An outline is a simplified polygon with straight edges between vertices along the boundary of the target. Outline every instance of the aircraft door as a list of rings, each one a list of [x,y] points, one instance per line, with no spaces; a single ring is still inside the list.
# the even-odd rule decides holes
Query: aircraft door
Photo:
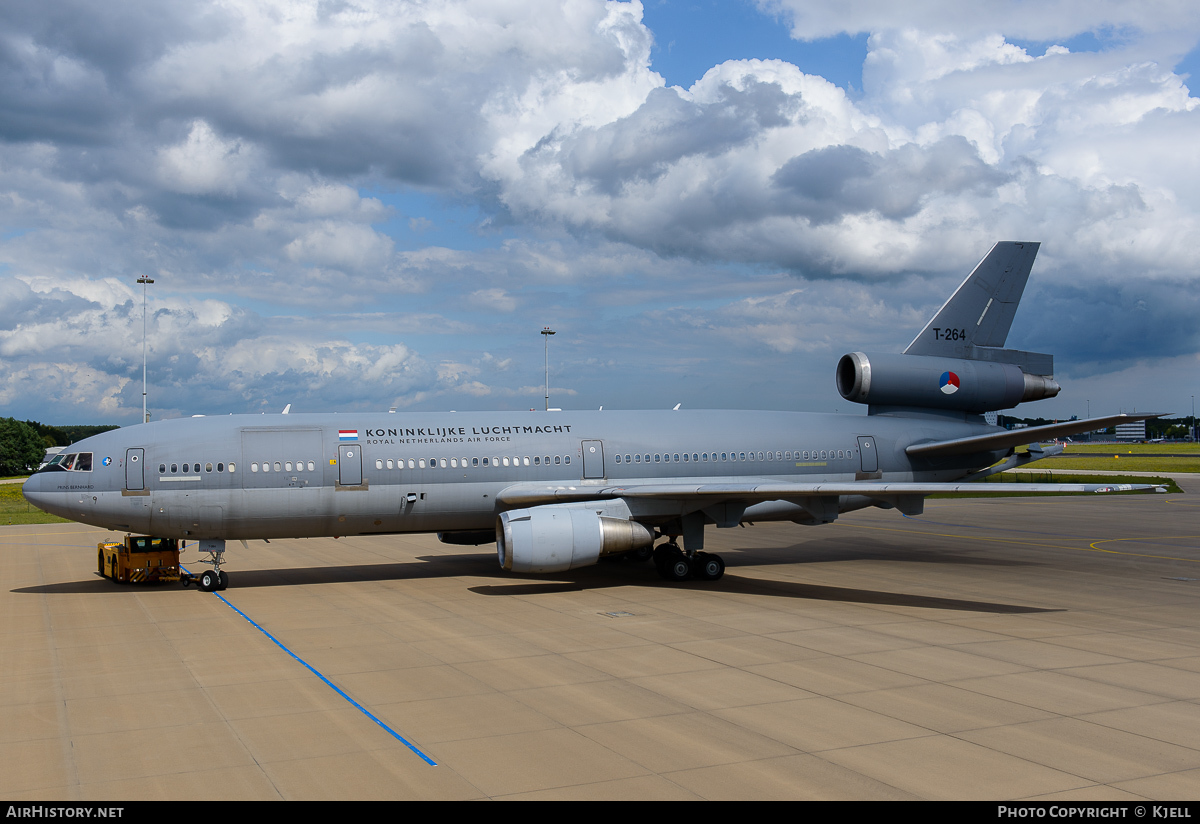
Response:
[[[584,440],[582,444],[583,466],[583,479],[601,479],[605,477],[604,457],[602,440]]]
[[[144,448],[128,448],[125,463],[125,489],[139,491],[144,490]]]
[[[865,473],[870,473],[877,472],[879,467],[878,462],[878,458],[873,436],[861,436],[857,437],[861,461],[861,471]]]
[[[339,444],[339,481],[342,486],[358,486],[362,484],[362,469],[361,446],[356,443],[353,444]]]

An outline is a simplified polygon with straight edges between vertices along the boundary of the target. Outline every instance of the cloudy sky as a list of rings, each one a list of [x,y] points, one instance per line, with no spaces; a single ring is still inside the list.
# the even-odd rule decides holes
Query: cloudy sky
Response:
[[[1200,6],[1190,0],[1020,0],[815,3],[810,0],[529,0],[189,2],[51,0],[0,4],[0,415],[62,423],[135,423],[141,415],[142,296],[137,277],[155,279],[148,291],[149,405],[153,417],[263,411],[530,409],[543,406],[544,326],[550,326],[551,403],[568,408],[755,408],[865,412],[837,396],[833,366],[845,351],[900,351],[995,240],[1040,240],[1043,246],[1007,345],[1055,354],[1060,398],[1019,408],[1018,414],[1056,416],[1138,409],[1187,414],[1200,383],[1200,103],[1189,75],[1200,77]]]

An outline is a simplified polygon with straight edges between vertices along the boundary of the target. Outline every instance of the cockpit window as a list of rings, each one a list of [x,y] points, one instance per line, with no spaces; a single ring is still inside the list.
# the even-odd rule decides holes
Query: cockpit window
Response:
[[[88,452],[81,453],[74,453],[60,454],[53,459],[46,467],[48,469],[54,468],[59,470],[78,471],[92,471],[92,453]]]

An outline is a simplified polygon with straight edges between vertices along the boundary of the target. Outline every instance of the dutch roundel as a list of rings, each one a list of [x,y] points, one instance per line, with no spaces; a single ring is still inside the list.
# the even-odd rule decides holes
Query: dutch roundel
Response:
[[[960,380],[957,374],[951,371],[946,371],[941,376],[939,383],[941,392],[947,395],[951,395],[958,391],[960,384]]]

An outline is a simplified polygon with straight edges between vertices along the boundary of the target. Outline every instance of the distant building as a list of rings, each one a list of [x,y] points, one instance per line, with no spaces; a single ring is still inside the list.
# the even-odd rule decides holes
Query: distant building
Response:
[[[1119,441],[1141,441],[1146,439],[1146,424],[1144,420],[1132,423],[1124,423],[1116,425],[1115,430],[1115,438]]]

